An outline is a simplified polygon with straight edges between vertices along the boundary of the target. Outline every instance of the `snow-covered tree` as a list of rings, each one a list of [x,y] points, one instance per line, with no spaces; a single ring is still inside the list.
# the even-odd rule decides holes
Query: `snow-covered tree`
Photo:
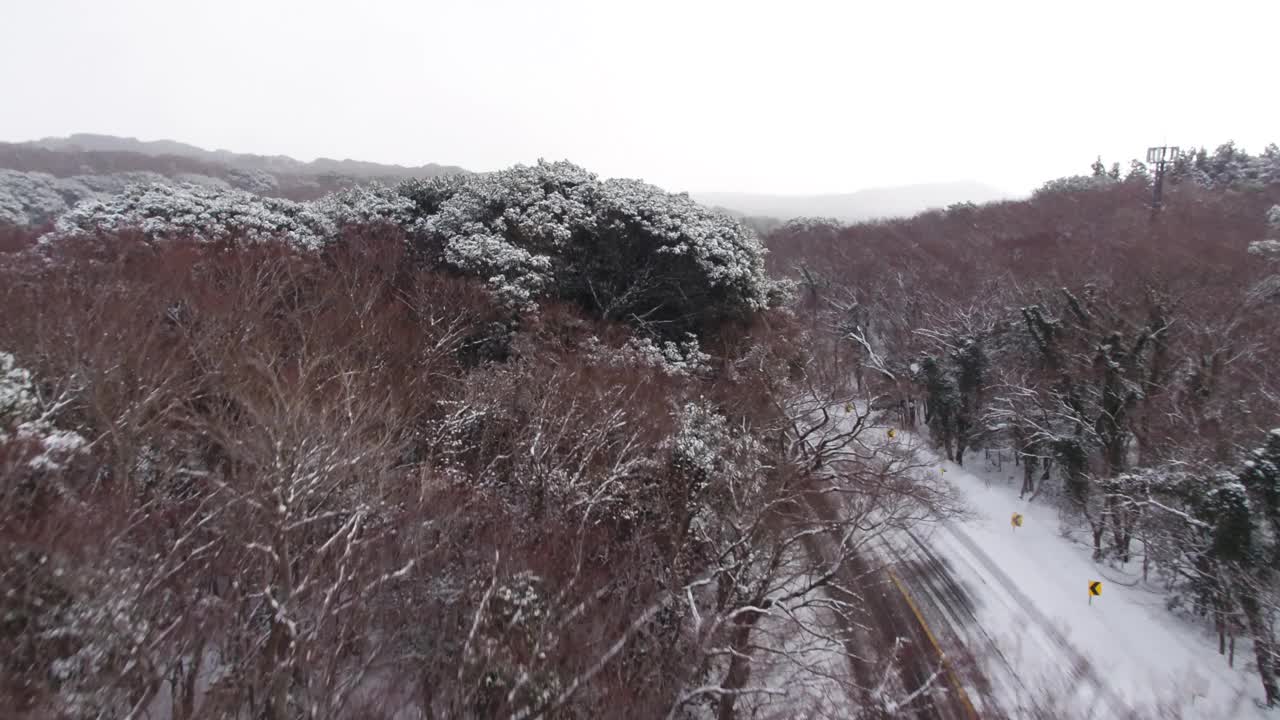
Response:
[[[1275,205],[1270,208],[1267,214],[1268,236],[1264,239],[1250,244],[1249,252],[1270,261],[1280,261],[1280,205]]]
[[[1235,579],[1231,592],[1239,603],[1253,641],[1257,668],[1270,706],[1280,704],[1280,651],[1275,638],[1274,625],[1280,606],[1280,579],[1275,571],[1280,555],[1280,427],[1268,432],[1263,445],[1249,452],[1238,475],[1238,481],[1224,483],[1209,497],[1208,504],[1216,513],[1214,556],[1231,570],[1228,581]]]
[[[570,300],[605,318],[626,320],[650,326],[657,334],[679,338],[683,332],[700,330],[704,321],[761,309],[768,305],[772,286],[764,271],[763,250],[757,238],[731,219],[707,210],[684,195],[673,195],[632,179],[600,181],[596,176],[568,162],[541,163],[473,177],[458,187],[447,186],[448,197],[439,200],[439,212],[426,220],[427,229],[439,239],[444,261],[454,269],[486,279],[503,300],[522,306],[547,296]],[[419,205],[435,202],[428,196]]]
[[[1130,168],[1125,177],[1125,182],[1137,182],[1148,183],[1151,179],[1151,175],[1149,169],[1145,163],[1137,160],[1132,160],[1130,164]]]
[[[1115,182],[1104,170],[1102,174],[1069,176],[1047,181],[1033,192],[1033,197],[1039,197],[1045,195],[1057,193],[1070,193],[1095,190],[1108,187]]]
[[[781,227],[783,233],[791,234],[812,233],[820,236],[833,237],[847,225],[836,218],[824,217],[798,217],[787,220]]]
[[[1229,140],[1210,153],[1202,147],[1195,151],[1184,154],[1175,160],[1170,172],[1170,178],[1175,182],[1188,180],[1200,186],[1209,188],[1260,187],[1280,182],[1280,149],[1274,144],[1269,144],[1260,155],[1252,155]]]
[[[925,391],[925,418],[933,433],[934,440],[942,446],[948,458],[962,465],[966,450],[978,444],[986,426],[983,421],[986,408],[991,366],[990,356],[1001,325],[997,323],[995,314],[978,308],[954,309],[938,320],[937,327],[916,331],[930,343],[929,352],[918,360],[914,374]]]
[[[58,218],[53,238],[137,228],[152,238],[281,238],[308,249],[323,247],[350,225],[390,224],[402,228],[427,263],[442,262],[458,272],[483,278],[506,303],[523,308],[549,298],[568,300],[602,317],[645,325],[651,335],[678,342],[720,321],[762,310],[780,297],[780,287],[765,275],[763,249],[756,236],[728,217],[707,210],[684,195],[674,195],[635,180],[602,180],[574,164],[545,162],[487,174],[405,182],[394,190],[377,185],[348,188],[311,203],[297,203],[217,186],[130,185],[115,194],[84,200]],[[48,190],[48,215],[57,214],[58,197]],[[26,216],[33,202],[26,199],[20,209]]]
[[[279,182],[275,176],[263,170],[255,169],[244,169],[234,168],[227,171],[227,182],[234,188],[247,191],[256,194],[267,194],[275,192],[279,186]]]

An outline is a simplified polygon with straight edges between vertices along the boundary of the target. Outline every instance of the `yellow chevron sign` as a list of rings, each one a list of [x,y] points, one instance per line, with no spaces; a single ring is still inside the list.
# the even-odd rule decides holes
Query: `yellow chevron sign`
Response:
[[[893,439],[896,435],[896,431],[892,428],[887,431],[888,438]]]
[[[1011,525],[1016,528],[1017,527],[1021,527],[1023,524],[1023,516],[1016,512],[1012,514],[1011,521]]]
[[[1102,581],[1090,581],[1088,587],[1090,596],[1100,596],[1102,593]]]

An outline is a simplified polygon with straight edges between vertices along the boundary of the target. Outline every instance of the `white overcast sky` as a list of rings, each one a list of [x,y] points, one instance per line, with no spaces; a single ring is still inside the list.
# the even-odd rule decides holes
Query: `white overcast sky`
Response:
[[[0,83],[7,106],[0,113],[0,140],[17,141],[82,131],[181,140],[205,147],[312,159],[321,156],[410,164],[437,161],[482,171],[535,160],[567,158],[607,176],[638,177],[674,190],[815,193],[919,182],[974,179],[1020,193],[1051,177],[1085,170],[1095,155],[1124,161],[1161,142],[1214,145],[1231,138],[1254,152],[1280,137],[1280,0],[1106,0],[775,1],[371,0],[0,0]]]

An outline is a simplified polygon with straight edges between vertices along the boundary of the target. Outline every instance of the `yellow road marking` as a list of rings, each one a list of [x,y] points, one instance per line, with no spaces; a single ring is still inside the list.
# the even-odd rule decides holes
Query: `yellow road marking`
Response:
[[[901,594],[916,618],[927,638],[939,656],[953,688],[957,693],[967,711],[969,717],[977,720],[979,716],[973,706],[967,692],[961,684],[948,658],[941,648],[919,609],[903,584],[891,568],[886,568],[889,576]]]

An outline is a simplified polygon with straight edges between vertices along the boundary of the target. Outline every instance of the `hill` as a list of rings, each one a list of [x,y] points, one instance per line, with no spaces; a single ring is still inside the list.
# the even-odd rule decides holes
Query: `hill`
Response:
[[[690,193],[693,198],[706,205],[727,208],[749,216],[761,216],[788,219],[798,217],[830,217],[846,221],[857,221],[887,217],[906,217],[929,209],[942,208],[961,202],[982,203],[1010,198],[1011,194],[978,182],[949,182],[875,188],[840,194],[802,195],[781,195],[721,192]]]
[[[238,153],[223,149],[210,151],[190,144],[169,140],[142,141],[136,138],[78,132],[67,137],[48,137],[18,145],[62,152],[127,152],[156,157],[170,156],[189,158],[246,170],[259,170],[297,174],[319,174],[332,173],[362,177],[426,177],[467,172],[463,168],[432,163],[419,166],[407,166],[367,162],[345,159],[320,158],[307,163],[284,155],[262,155]]]

